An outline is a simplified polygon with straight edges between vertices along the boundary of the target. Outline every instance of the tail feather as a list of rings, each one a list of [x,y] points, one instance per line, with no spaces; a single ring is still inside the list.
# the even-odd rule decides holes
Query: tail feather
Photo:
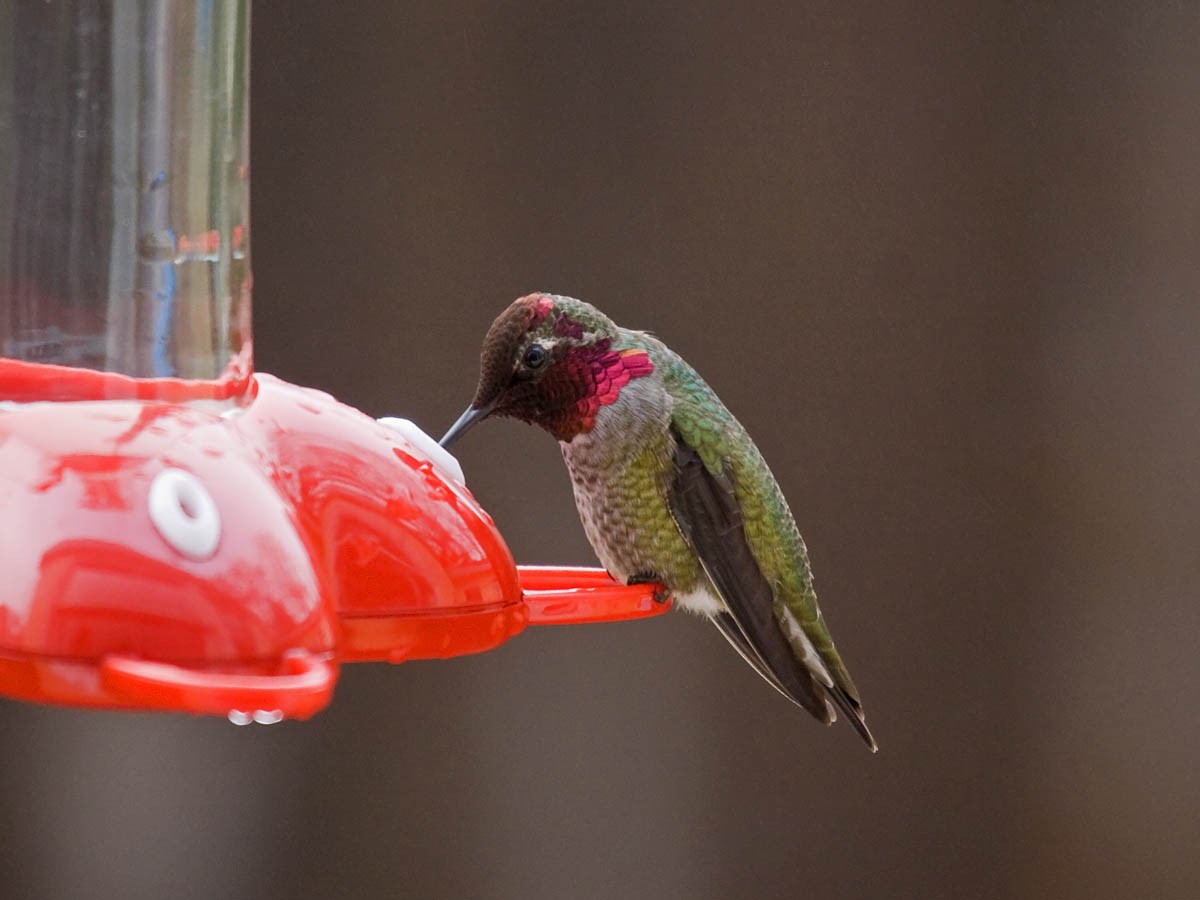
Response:
[[[827,694],[844,714],[846,718],[859,734],[872,752],[878,752],[878,746],[866,723],[861,704],[841,687],[836,685],[832,688],[826,688]]]

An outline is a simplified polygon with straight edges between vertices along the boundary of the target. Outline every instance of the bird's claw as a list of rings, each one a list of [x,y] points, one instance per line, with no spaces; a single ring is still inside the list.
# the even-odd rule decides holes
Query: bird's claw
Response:
[[[660,577],[652,573],[640,573],[631,577],[627,580],[627,584],[631,586],[652,584],[657,586],[652,593],[653,600],[659,604],[663,604],[667,602],[671,599],[671,592],[662,582]]]

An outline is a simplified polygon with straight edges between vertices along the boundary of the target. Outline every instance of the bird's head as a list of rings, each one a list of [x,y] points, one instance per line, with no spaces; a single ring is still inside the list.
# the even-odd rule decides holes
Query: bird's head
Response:
[[[606,316],[587,303],[566,297],[537,293],[517,299],[493,321],[482,345],[480,377],[472,404],[439,442],[447,448],[476,423],[492,415],[511,417],[543,427],[562,442],[592,429],[598,408],[613,403],[630,380],[652,374],[654,367],[645,348],[628,345],[631,332],[623,332]]]

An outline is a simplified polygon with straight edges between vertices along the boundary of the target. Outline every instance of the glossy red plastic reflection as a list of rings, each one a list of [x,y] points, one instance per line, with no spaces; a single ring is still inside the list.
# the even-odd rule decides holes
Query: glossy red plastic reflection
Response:
[[[251,348],[248,343],[240,353],[233,356],[219,378],[208,380],[167,377],[155,378],[135,378],[116,372],[95,370],[71,366],[24,362],[16,359],[0,358],[0,399],[15,402],[121,399],[153,400],[180,403],[202,400],[236,400],[247,392],[251,384]]]
[[[613,581],[604,570],[591,568],[522,566],[518,569],[531,624],[573,624],[644,618],[661,614],[670,608],[670,601],[655,598],[656,585],[626,586]]]
[[[442,658],[491,649],[531,624],[608,621],[665,613],[651,586],[618,586],[599,570],[517,567],[491,519],[429,446],[317,392],[264,375],[250,376],[227,397],[201,386],[199,397],[215,400],[239,397],[237,403],[182,404],[175,394],[112,374],[72,369],[71,396],[123,398],[0,405],[0,515],[7,517],[0,549],[0,693],[32,701],[228,715],[239,723],[311,716],[330,701],[341,662]],[[61,368],[0,360],[0,396],[54,396]]]

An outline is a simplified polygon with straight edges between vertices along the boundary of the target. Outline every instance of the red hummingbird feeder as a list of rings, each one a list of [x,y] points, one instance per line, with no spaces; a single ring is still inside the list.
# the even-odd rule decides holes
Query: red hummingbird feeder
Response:
[[[141,16],[126,16],[120,3],[78,9],[73,22],[26,4],[18,8],[16,27],[37,35],[0,64],[0,90],[8,92],[11,123],[0,131],[0,155],[15,160],[21,191],[0,195],[0,221],[8,225],[8,247],[0,246],[0,534],[0,694],[36,702],[227,715],[238,724],[310,717],[330,702],[341,663],[444,658],[492,649],[531,625],[638,619],[666,612],[650,585],[620,586],[599,569],[516,566],[502,536],[466,487],[457,461],[409,421],[370,418],[324,393],[253,372],[250,333],[247,104],[248,5],[244,0],[151,5]],[[47,44],[77,49],[81,34],[104,52],[47,54]],[[62,71],[47,71],[45,59],[62,60]]]

